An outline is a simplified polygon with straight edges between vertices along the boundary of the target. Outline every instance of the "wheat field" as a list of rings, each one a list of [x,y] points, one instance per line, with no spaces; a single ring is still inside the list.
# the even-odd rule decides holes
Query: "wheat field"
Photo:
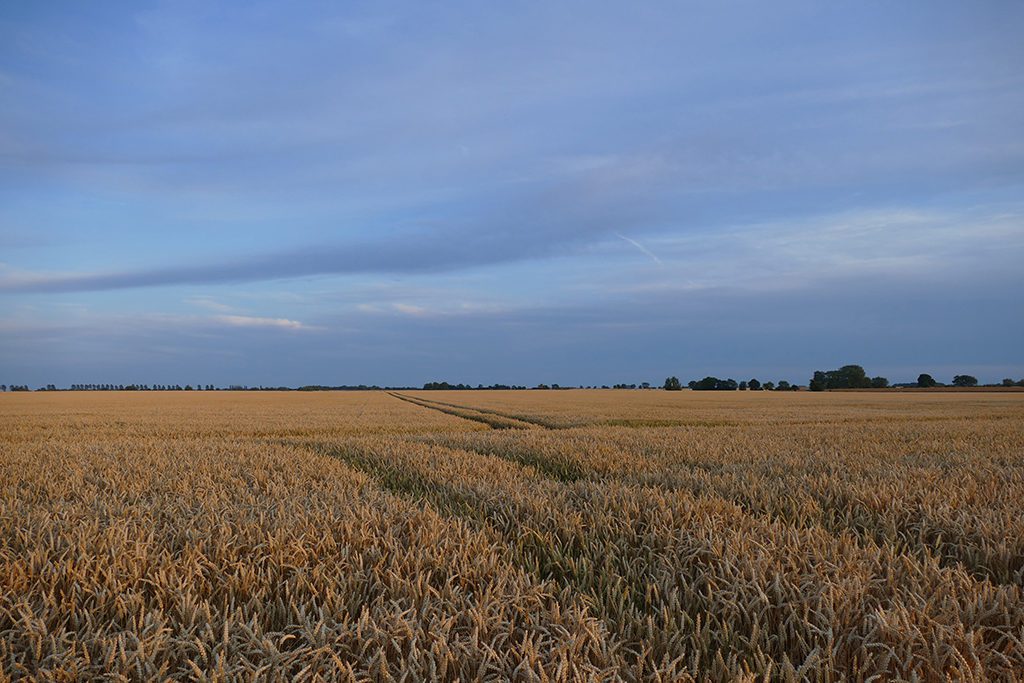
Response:
[[[1024,680],[1024,395],[1020,394],[576,391],[35,393],[0,395],[0,678],[12,680],[711,681]]]

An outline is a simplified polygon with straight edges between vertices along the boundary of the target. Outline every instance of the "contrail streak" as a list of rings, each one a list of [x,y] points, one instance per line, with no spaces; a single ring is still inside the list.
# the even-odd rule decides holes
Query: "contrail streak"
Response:
[[[615,235],[635,247],[650,258],[657,264],[660,266],[664,265],[662,261],[652,252],[641,244],[634,240],[616,232]]]

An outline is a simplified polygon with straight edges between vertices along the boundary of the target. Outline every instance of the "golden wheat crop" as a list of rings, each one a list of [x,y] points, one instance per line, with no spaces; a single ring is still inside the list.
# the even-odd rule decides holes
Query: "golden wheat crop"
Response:
[[[705,393],[648,391],[525,392],[193,393],[38,393],[0,396],[0,678],[42,680],[321,680],[714,681],[1024,680],[1024,394]]]

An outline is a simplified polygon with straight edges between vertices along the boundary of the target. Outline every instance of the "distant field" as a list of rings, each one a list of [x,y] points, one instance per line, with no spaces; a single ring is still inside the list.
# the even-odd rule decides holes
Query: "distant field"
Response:
[[[570,391],[279,393],[38,393],[0,394],[0,679],[306,680],[783,680],[1024,680],[1024,397],[1021,393]]]

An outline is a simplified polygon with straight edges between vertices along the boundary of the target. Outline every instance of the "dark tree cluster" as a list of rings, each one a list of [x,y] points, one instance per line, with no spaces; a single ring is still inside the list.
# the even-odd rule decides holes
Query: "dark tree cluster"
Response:
[[[473,388],[472,386],[460,383],[458,384],[451,384],[445,381],[446,382],[428,382],[423,385],[423,390],[468,390]]]
[[[837,389],[849,389],[888,388],[890,384],[887,378],[881,377],[869,378],[863,368],[858,365],[846,365],[836,370],[824,371],[816,371],[810,382],[810,390],[819,391]],[[947,386],[934,379],[933,375],[926,373],[921,373],[918,377],[916,383],[895,385],[899,387],[906,387],[929,388]],[[979,385],[978,379],[973,376],[964,374],[954,376],[950,386],[959,387],[975,387]],[[1015,383],[1012,379],[1004,379],[1001,386],[1024,386],[1024,380]]]
[[[798,390],[799,387],[791,384],[785,380],[781,380],[777,383],[769,381],[763,383],[755,378],[738,382],[732,378],[722,379],[709,375],[701,380],[695,380],[688,383],[688,387],[692,390],[701,391],[730,391],[734,390],[767,391],[785,391]]]
[[[527,390],[529,387],[521,385],[516,385],[494,384],[487,387],[479,383],[476,387],[466,384],[453,384],[446,382],[427,382],[421,387],[425,390]],[[545,384],[540,384],[535,387],[537,389],[561,389],[560,385],[556,384],[549,385]]]
[[[738,390],[739,385],[734,379],[721,379],[712,376],[708,376],[700,380],[689,381],[688,385],[691,390],[713,391]]]
[[[198,384],[193,387],[192,385],[180,385],[156,384],[152,385],[144,384],[71,384],[69,390],[76,391],[180,391],[203,390],[211,391],[215,390],[214,385],[210,384],[203,385]],[[54,386],[48,384],[48,388]],[[55,387],[50,390],[57,390]]]
[[[836,389],[854,389],[885,388],[889,386],[889,380],[883,377],[868,377],[863,367],[856,365],[846,365],[836,370],[824,371],[815,371],[809,385],[811,391],[820,391]]]
[[[980,386],[977,378],[971,375],[963,374],[954,376],[949,386],[965,388]],[[930,388],[947,386],[946,384],[939,382],[931,375],[926,373],[921,373],[917,379],[916,384],[899,386],[915,386],[919,388]],[[1024,378],[1016,381],[1011,378],[1004,378],[1000,384],[986,385],[983,386],[1024,387]]]

